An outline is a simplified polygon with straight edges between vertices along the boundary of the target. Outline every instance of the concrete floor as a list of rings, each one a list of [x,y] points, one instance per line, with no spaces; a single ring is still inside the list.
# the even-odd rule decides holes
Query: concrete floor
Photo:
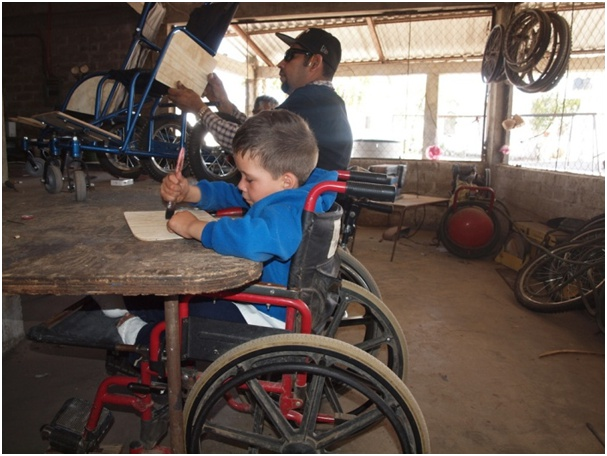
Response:
[[[514,274],[491,260],[466,260],[452,256],[433,242],[433,232],[419,232],[413,237],[399,242],[394,262],[389,262],[392,243],[380,241],[383,227],[359,227],[353,252],[368,268],[380,286],[384,300],[400,321],[408,341],[409,363],[408,386],[425,414],[433,453],[604,453],[605,415],[605,388],[604,335],[590,316],[583,311],[539,315],[517,304],[510,286]],[[50,421],[66,399],[73,397],[91,400],[105,372],[105,353],[99,350],[39,344],[25,340],[3,357],[3,412],[2,453],[45,453],[48,444],[40,439],[39,428]],[[76,301],[79,297],[23,296],[22,303],[26,330]],[[103,442],[104,452],[117,452],[138,436],[139,423],[135,414],[115,412],[116,422]],[[66,204],[77,204],[71,194],[49,195],[37,182],[30,192],[40,198],[63,198]],[[113,192],[108,176],[98,173],[95,192]],[[12,174],[26,189],[31,178]],[[136,182],[135,187],[159,185],[149,179]],[[2,204],[7,204],[7,192],[4,188]]]

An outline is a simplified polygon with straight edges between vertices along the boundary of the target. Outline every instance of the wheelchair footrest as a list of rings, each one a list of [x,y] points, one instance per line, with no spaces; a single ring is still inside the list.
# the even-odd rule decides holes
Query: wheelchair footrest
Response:
[[[86,296],[57,315],[48,320],[33,327],[28,331],[27,336],[30,340],[38,342],[99,348],[111,350],[122,341],[116,329],[117,318],[113,319],[105,316],[96,302],[90,296]]]
[[[85,428],[92,406],[91,402],[76,398],[71,398],[66,401],[60,410],[55,416],[50,424],[44,426],[41,430],[42,438],[49,441],[50,447],[54,450],[63,453],[86,453],[97,448],[103,438],[107,433],[113,423],[114,419],[110,411],[104,407],[101,413],[96,429],[92,432],[85,432]]]

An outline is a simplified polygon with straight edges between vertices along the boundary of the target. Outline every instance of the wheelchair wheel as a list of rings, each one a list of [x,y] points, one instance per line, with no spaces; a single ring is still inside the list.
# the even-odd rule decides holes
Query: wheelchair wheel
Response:
[[[118,178],[129,178],[136,179],[142,174],[142,166],[137,156],[123,153],[118,154],[114,153],[97,152],[97,157],[102,168],[111,175]],[[123,138],[125,134],[125,124],[120,124],[112,127],[109,131]],[[132,142],[132,146],[136,147],[140,140],[140,135],[136,129]]]
[[[222,181],[237,184],[240,178],[240,174],[237,169],[234,162],[230,151],[221,146],[207,146],[205,143],[205,137],[209,132],[205,125],[199,121],[192,129],[187,142],[187,158],[190,167],[197,180]],[[234,117],[221,113],[217,115],[225,120],[237,122]]]
[[[377,438],[381,435],[382,449],[390,453],[404,452],[421,453],[430,451],[428,432],[421,410],[405,384],[384,365],[372,356],[344,342],[315,335],[285,334],[260,338],[241,345],[223,355],[204,371],[188,395],[184,409],[186,450],[191,453],[229,453],[237,451],[284,453],[315,453],[334,452],[357,453],[378,453]],[[357,415],[349,415],[342,412],[358,402],[371,402],[372,406]],[[334,389],[335,384],[347,384],[347,393],[343,395]]]
[[[323,335],[349,343],[372,355],[386,366],[404,381],[406,381],[408,366],[408,352],[406,339],[403,331],[397,319],[386,305],[376,296],[367,290],[353,283],[343,280],[340,292],[340,301]]]
[[[338,248],[337,253],[341,261],[340,268],[340,277],[358,285],[368,290],[379,298],[381,299],[381,293],[379,287],[370,273],[359,260],[346,250],[342,248]]]
[[[42,177],[44,172],[44,165],[45,163],[43,158],[37,157],[32,157],[27,159],[24,167],[27,174],[33,177]]]
[[[63,185],[63,175],[60,167],[54,164],[49,164],[44,172],[44,184],[45,188],[49,193],[54,194],[61,192]]]
[[[74,173],[74,182],[73,182],[75,194],[75,198],[77,202],[81,202],[85,201],[87,196],[88,180],[86,173],[82,170],[75,170]]]
[[[174,119],[165,119],[154,122],[154,130],[152,133],[152,140],[165,143],[174,144],[179,144],[182,133],[181,131],[182,127],[180,118]],[[162,182],[165,176],[175,169],[177,157],[173,158],[147,157],[140,157],[141,167],[157,182]],[[144,139],[149,137],[149,130],[143,136]],[[183,174],[186,175],[188,173],[184,170]]]

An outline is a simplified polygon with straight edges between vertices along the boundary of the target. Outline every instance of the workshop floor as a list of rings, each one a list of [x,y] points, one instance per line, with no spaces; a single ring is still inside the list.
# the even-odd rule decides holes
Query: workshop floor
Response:
[[[367,267],[380,286],[384,300],[400,321],[407,339],[409,354],[409,387],[424,413],[434,453],[604,453],[605,417],[605,384],[604,335],[590,316],[583,311],[554,314],[541,314],[526,310],[517,303],[509,284],[513,279],[513,272],[490,260],[466,260],[452,256],[433,242],[433,232],[418,232],[413,238],[400,240],[394,261],[390,262],[392,243],[380,240],[384,228],[359,227],[353,252]],[[91,400],[105,372],[105,353],[99,350],[38,344],[25,340],[3,357],[2,453],[46,453],[48,444],[40,439],[39,428],[50,421],[67,398],[74,397]],[[23,296],[22,301],[25,329],[52,316],[81,297]],[[116,422],[103,442],[103,453],[127,452],[129,442],[138,438],[139,423],[135,414],[114,412]],[[38,181],[14,170],[10,177],[20,190],[36,198],[63,198],[66,204],[77,204],[71,194],[48,195]],[[95,197],[111,196],[116,188],[109,185],[109,176],[97,171]],[[135,183],[133,188],[159,185],[148,178]],[[382,453],[381,443],[373,441],[371,453]],[[3,187],[3,204],[7,204],[9,190]]]

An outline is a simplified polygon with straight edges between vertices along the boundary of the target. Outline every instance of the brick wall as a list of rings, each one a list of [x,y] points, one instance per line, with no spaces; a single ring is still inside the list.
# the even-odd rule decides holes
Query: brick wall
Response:
[[[139,15],[126,3],[94,3],[87,5],[88,11],[74,13],[69,11],[67,4],[45,4],[4,3],[3,8],[3,66],[2,70],[4,117],[28,116],[53,110],[60,106],[67,92],[77,81],[70,71],[73,66],[88,65],[92,72],[119,68],[126,55]],[[37,6],[29,9],[28,4]]]

